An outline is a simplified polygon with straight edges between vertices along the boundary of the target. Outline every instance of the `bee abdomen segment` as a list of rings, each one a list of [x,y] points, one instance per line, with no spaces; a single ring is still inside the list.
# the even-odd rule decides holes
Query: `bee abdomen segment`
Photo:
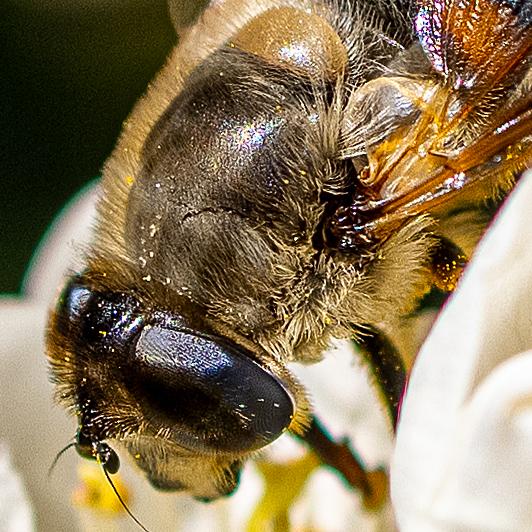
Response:
[[[258,56],[275,65],[279,65],[315,77],[324,77],[328,79],[333,79],[344,70],[348,62],[347,51],[339,36],[324,18],[312,13],[308,13],[300,9],[288,7],[280,7],[271,9],[254,18],[240,30],[229,44]]]

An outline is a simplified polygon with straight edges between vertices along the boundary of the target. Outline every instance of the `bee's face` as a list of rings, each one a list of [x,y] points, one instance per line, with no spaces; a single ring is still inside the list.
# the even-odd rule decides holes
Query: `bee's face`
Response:
[[[83,272],[69,282],[51,319],[47,350],[61,400],[77,414],[80,425],[78,451],[95,456],[102,440],[115,440],[128,450],[156,488],[185,489],[200,498],[213,499],[234,490],[242,461],[289,429],[296,432],[307,423],[309,406],[304,392],[286,368],[288,360],[316,361],[331,336],[348,336],[364,326],[389,323],[414,307],[418,296],[429,285],[435,235],[454,225],[441,204],[463,187],[493,178],[484,190],[510,186],[511,175],[530,163],[530,132],[522,125],[527,68],[516,63],[508,79],[465,77],[480,67],[456,52],[465,35],[448,27],[455,48],[435,47],[437,17],[446,16],[422,1],[417,18],[419,42],[398,54],[398,43],[374,30],[374,14],[362,15],[312,2],[272,8],[268,2],[256,2],[244,14],[214,5],[185,33],[168,64],[125,125],[123,136],[105,169],[96,234]],[[508,27],[524,28],[524,37],[515,36],[515,55],[521,62],[529,57],[530,24],[492,0],[484,0]],[[471,94],[490,109],[490,120],[473,103],[463,84],[479,89]],[[510,103],[506,113],[495,113],[494,103],[504,90]],[[457,71],[446,70],[458,54]]]
[[[198,497],[212,498],[232,491],[236,485],[237,475],[243,457],[274,440],[295,421],[298,387],[285,370],[269,360],[267,364],[246,348],[210,332],[207,324],[189,312],[189,319],[177,313],[148,307],[128,292],[102,291],[94,287],[89,279],[81,277],[72,280],[65,289],[53,319],[50,342],[63,353],[63,358],[53,364],[63,395],[71,400],[80,417],[79,448],[111,438],[119,439],[146,471],[151,482],[161,489],[188,489]]]

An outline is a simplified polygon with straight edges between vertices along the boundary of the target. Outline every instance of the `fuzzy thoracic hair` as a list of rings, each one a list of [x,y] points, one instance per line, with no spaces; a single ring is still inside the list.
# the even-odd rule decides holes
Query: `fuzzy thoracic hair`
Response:
[[[164,68],[126,122],[120,142],[105,167],[102,199],[91,267],[110,260],[135,273],[133,282],[166,284],[205,309],[219,332],[233,331],[253,341],[279,359],[317,359],[330,336],[352,335],[352,325],[375,324],[411,310],[415,297],[425,285],[425,263],[431,240],[427,231],[432,222],[428,217],[417,218],[388,239],[378,250],[362,256],[363,268],[355,261],[318,256],[312,242],[323,212],[319,194],[343,192],[349,185],[346,166],[340,159],[340,127],[346,94],[379,72],[402,47],[399,38],[407,45],[404,19],[398,18],[394,27],[380,15],[383,5],[353,4],[346,10],[334,2],[268,1],[252,2],[229,1],[211,6],[193,27],[185,31]],[[265,115],[273,115],[282,95],[283,109],[280,119],[286,132],[282,145],[276,143],[274,157],[286,183],[278,197],[262,197],[252,178],[229,184],[238,189],[241,199],[253,204],[252,213],[234,213],[209,196],[211,212],[196,212],[191,199],[168,215],[167,208],[157,204],[151,185],[166,175],[178,180],[189,171],[190,160],[197,166],[210,157],[209,150],[219,149],[206,134],[202,152],[188,153],[187,163],[178,168],[170,161],[179,148],[173,140],[165,149],[166,168],[153,161],[147,145],[160,152],[154,132],[184,87],[201,85],[201,73],[209,63],[239,88],[226,101],[242,91],[252,107],[256,101]],[[284,79],[255,58],[226,44],[244,25],[260,13],[279,6],[310,9],[327,20],[341,38],[348,55],[348,77],[335,86],[334,106],[315,96],[323,92],[324,80],[314,79],[300,95],[291,93],[301,80],[288,74]],[[157,224],[150,217],[150,203],[159,205]],[[319,116],[318,124],[310,124],[306,116]],[[187,198],[188,180],[178,193]],[[224,165],[223,156],[208,170],[216,172],[216,164]],[[212,91],[213,106],[221,96]],[[130,211],[145,210],[137,219]],[[151,238],[150,248],[139,243]],[[143,229],[130,229],[138,223]],[[208,222],[215,215],[216,223]]]

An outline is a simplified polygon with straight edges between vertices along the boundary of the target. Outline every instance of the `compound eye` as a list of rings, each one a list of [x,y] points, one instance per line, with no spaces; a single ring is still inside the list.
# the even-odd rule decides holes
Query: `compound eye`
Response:
[[[166,427],[172,427],[172,436],[178,444],[193,450],[236,452],[251,451],[262,447],[276,439],[290,424],[295,411],[294,400],[284,384],[275,376],[252,358],[251,354],[221,338],[212,337],[186,330],[177,330],[159,326],[144,329],[137,343],[135,367],[138,371],[136,386],[137,392],[142,395],[143,403],[152,409],[146,415],[157,420]]]

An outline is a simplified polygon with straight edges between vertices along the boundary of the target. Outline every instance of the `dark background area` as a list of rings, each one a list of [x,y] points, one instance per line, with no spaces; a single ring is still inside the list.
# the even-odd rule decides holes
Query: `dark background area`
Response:
[[[165,0],[126,0],[114,1],[92,0],[0,0],[0,177],[2,185],[0,217],[0,292],[16,292],[33,251],[60,207],[85,183],[98,175],[118,136],[122,122],[155,73],[163,63],[176,38],[168,14]]]

